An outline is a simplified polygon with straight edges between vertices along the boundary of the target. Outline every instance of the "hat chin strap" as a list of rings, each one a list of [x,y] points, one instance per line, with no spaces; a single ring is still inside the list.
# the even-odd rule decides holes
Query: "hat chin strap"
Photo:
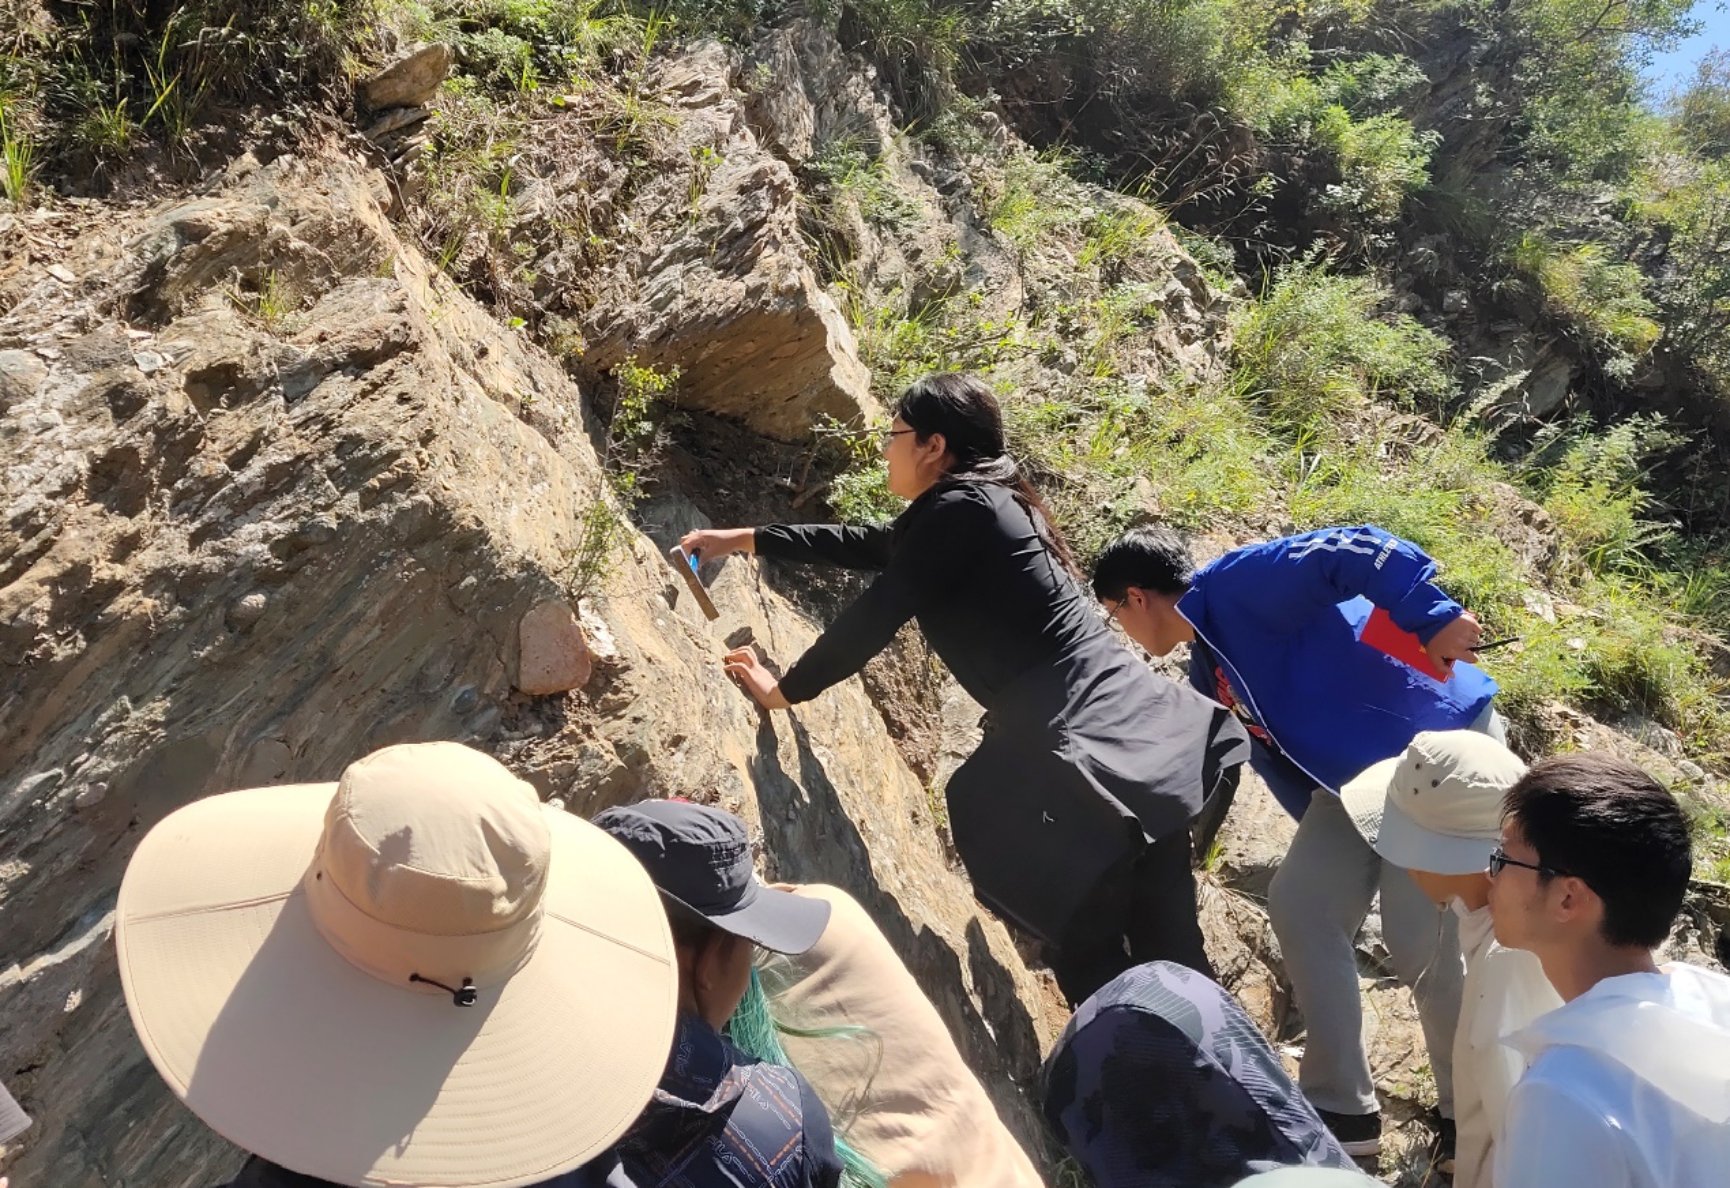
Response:
[[[497,987],[523,967],[532,955],[541,935],[542,910],[539,904],[522,919],[502,929],[463,935],[436,935],[412,931],[387,924],[367,914],[343,893],[321,862],[315,859],[301,881],[312,921],[324,940],[349,963],[376,979],[409,992],[426,995],[449,995],[459,1005],[474,1005],[478,988]]]
[[[464,976],[461,987],[454,988],[436,980],[423,977],[416,973],[409,976],[410,983],[431,985],[452,995],[454,1005],[461,1007],[469,1007],[474,1005],[478,999],[478,991],[474,986],[470,978]]]

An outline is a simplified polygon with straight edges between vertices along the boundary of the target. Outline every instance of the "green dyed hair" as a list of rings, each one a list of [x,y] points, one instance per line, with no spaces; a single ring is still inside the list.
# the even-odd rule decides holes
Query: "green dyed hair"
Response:
[[[794,1067],[781,1042],[780,1035],[785,1034],[806,1038],[823,1038],[862,1035],[865,1029],[854,1027],[800,1029],[776,1020],[758,971],[754,966],[746,994],[727,1024],[727,1032],[734,1043],[744,1052],[765,1062],[789,1068]],[[842,1188],[887,1188],[887,1175],[849,1143],[837,1125],[835,1137],[836,1152],[843,1165]]]

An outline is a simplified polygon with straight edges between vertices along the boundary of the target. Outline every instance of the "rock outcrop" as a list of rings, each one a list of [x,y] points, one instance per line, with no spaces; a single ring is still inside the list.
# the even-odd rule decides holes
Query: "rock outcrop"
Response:
[[[664,560],[666,546],[705,518],[703,484],[668,484],[629,514],[623,546],[573,600],[588,513],[609,496],[584,387],[627,359],[681,374],[676,404],[729,419],[751,440],[802,441],[824,419],[855,423],[880,416],[852,335],[801,226],[802,172],[839,137],[868,135],[911,216],[902,231],[858,221],[853,268],[878,297],[905,302],[970,288],[986,312],[1017,310],[1025,295],[1019,266],[985,222],[953,162],[939,178],[825,30],[797,22],[745,57],[708,42],[650,64],[631,82],[635,114],[592,112],[593,93],[538,111],[507,214],[534,267],[499,277],[493,301],[529,312],[562,365],[452,284],[398,229],[417,220],[415,150],[399,144],[443,59],[428,51],[421,84],[363,93],[373,142],[395,145],[391,177],[319,138],[265,164],[245,153],[196,193],[149,208],[80,201],[18,219],[0,266],[0,436],[6,455],[0,587],[0,990],[12,1021],[0,1037],[0,1074],[38,1118],[13,1171],[20,1183],[201,1188],[222,1178],[237,1154],[172,1101],[141,1053],[121,1002],[110,942],[115,891],[137,838],[181,803],[228,788],[335,777],[352,759],[391,741],[452,737],[490,750],[574,813],[670,792],[725,805],[752,821],[770,877],[837,882],[862,900],[915,971],[1016,1133],[1037,1153],[1044,1141],[1026,1090],[1065,1014],[1047,975],[1035,975],[1002,925],[978,911],[941,830],[939,741],[886,712],[882,682],[848,683],[793,713],[765,716],[721,674],[719,654],[745,632],[784,662],[815,638],[816,625],[749,561],[730,560],[709,576],[721,618],[707,622]],[[1271,1022],[1283,1010],[1265,919],[1235,891],[1211,889],[1206,909],[1221,971]],[[624,165],[595,129],[643,153],[649,166]]]
[[[358,97],[364,107],[375,112],[383,112],[390,109],[419,107],[427,103],[437,91],[448,73],[453,61],[452,50],[444,44],[434,43],[416,47],[400,59],[362,82],[358,88]]]
[[[64,265],[82,279],[71,297],[38,263],[14,271],[1,299],[5,536],[0,541],[0,631],[8,658],[0,698],[0,985],[11,1021],[0,1039],[0,1072],[38,1118],[13,1173],[19,1182],[85,1188],[121,1182],[191,1188],[220,1180],[235,1154],[173,1102],[140,1053],[120,999],[109,937],[116,886],[136,839],[176,805],[220,789],[334,777],[349,760],[394,740],[455,737],[489,749],[579,813],[653,792],[720,802],[752,819],[775,877],[839,882],[867,904],[930,991],[1016,1131],[1038,1141],[1024,1086],[1058,1020],[1000,924],[980,914],[930,826],[925,791],[886,739],[882,719],[855,685],[787,715],[762,716],[718,667],[726,635],[746,626],[776,654],[789,657],[813,638],[813,625],[761,585],[749,563],[728,562],[714,588],[723,618],[711,625],[692,609],[660,552],[671,536],[703,519],[698,508],[667,502],[653,542],[635,533],[580,612],[594,673],[576,696],[520,694],[524,614],[559,599],[585,510],[604,495],[577,388],[560,368],[437,276],[385,221],[380,176],[341,156],[258,164],[246,158],[200,200],[93,219],[68,239]]]
[[[523,169],[534,177],[512,207],[514,234],[545,246],[536,259],[533,309],[568,319],[579,337],[582,363],[603,372],[632,357],[640,365],[681,371],[686,406],[730,417],[782,442],[803,439],[821,420],[860,425],[880,415],[847,318],[812,268],[799,229],[800,187],[790,167],[764,147],[744,115],[743,95],[734,84],[738,55],[716,42],[703,42],[649,69],[629,114],[591,109],[606,101],[592,93],[567,96],[564,108],[537,119]],[[595,143],[598,125],[650,165],[626,170]],[[605,235],[605,260],[595,261],[574,227]]]
[[[1013,1131],[1041,1157],[1030,1079],[1066,1012],[1003,926],[978,910],[946,840],[938,787],[973,742],[978,710],[905,638],[908,674],[874,668],[792,712],[765,716],[721,674],[720,653],[747,635],[785,663],[816,637],[807,594],[750,560],[732,559],[706,573],[720,619],[703,617],[663,554],[732,485],[731,504],[791,511],[820,485],[737,457],[806,444],[816,424],[881,416],[832,280],[892,319],[959,297],[983,326],[1116,293],[1137,352],[1121,363],[1131,391],[1218,367],[1228,332],[1227,304],[1148,207],[1087,188],[1088,220],[1134,228],[1134,248],[1078,282],[1087,246],[1077,227],[1016,247],[975,192],[1003,164],[908,143],[864,71],[819,23],[793,20],[744,53],[705,41],[642,65],[623,91],[581,93],[539,108],[499,197],[522,267],[493,276],[487,295],[563,355],[562,365],[436,270],[398,229],[414,222],[427,101],[450,56],[433,46],[362,86],[368,136],[392,161],[391,177],[309,133],[307,155],[238,159],[197,193],[150,208],[77,200],[0,223],[0,740],[0,1075],[38,1119],[12,1172],[21,1185],[207,1188],[238,1156],[173,1101],[138,1048],[120,996],[110,940],[116,889],[133,845],[158,819],[190,799],[239,786],[334,778],[353,759],[389,742],[450,737],[487,749],[568,809],[584,815],[649,794],[687,795],[746,815],[770,878],[838,883],[864,902],[931,996]],[[710,415],[724,448],[683,458],[693,470],[626,510],[622,546],[578,582],[592,510],[613,498],[597,454],[589,386],[630,358],[681,376],[675,403]],[[1293,825],[1248,775],[1201,896],[1204,925],[1219,975],[1290,1057],[1302,1035],[1261,903]],[[1360,953],[1378,1080],[1401,1119],[1425,1104],[1411,1003],[1379,966],[1372,928]],[[823,221],[841,258],[826,259],[800,210],[848,144],[863,145],[878,210],[832,185]],[[1725,953],[1730,895],[1706,888],[1672,947],[1690,955]],[[1068,345],[1007,364],[1004,382],[1034,396],[1057,390],[1084,362]],[[1535,510],[1509,545],[1530,560],[1554,545]],[[1602,728],[1577,714],[1556,728],[1597,746]],[[1675,755],[1665,774],[1700,779]]]

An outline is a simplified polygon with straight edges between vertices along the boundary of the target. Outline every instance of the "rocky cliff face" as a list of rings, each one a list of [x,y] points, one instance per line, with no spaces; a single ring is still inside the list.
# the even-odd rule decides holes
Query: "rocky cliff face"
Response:
[[[576,813],[656,792],[720,802],[754,820],[773,876],[841,883],[863,899],[922,977],[1022,1135],[1035,1133],[1021,1087],[1052,1024],[1044,998],[999,924],[979,914],[931,828],[925,790],[885,739],[882,720],[858,688],[842,688],[794,714],[765,718],[720,673],[724,636],[742,627],[783,657],[810,642],[814,628],[740,563],[728,563],[714,589],[724,617],[711,625],[683,597],[660,549],[703,513],[673,497],[656,504],[655,540],[635,532],[600,590],[580,608],[592,674],[579,692],[535,698],[518,691],[526,670],[560,669],[536,620],[562,613],[569,556],[601,481],[577,386],[555,365],[433,273],[386,222],[379,175],[335,153],[318,159],[243,160],[198,200],[52,224],[60,243],[53,272],[35,265],[15,274],[0,329],[7,532],[0,550],[0,619],[7,646],[0,752],[0,986],[12,1020],[0,1041],[0,1067],[39,1117],[16,1172],[21,1183],[203,1185],[217,1180],[233,1154],[168,1099],[130,1035],[108,944],[115,890],[132,845],[166,811],[212,791],[276,781],[334,778],[346,762],[388,741],[456,737],[493,750]],[[258,291],[279,284],[297,294],[294,312],[259,312]]]
[[[626,358],[683,374],[677,397],[739,443],[804,440],[822,418],[857,423],[878,413],[851,334],[799,224],[799,170],[836,137],[867,135],[890,152],[911,220],[899,232],[855,218],[851,251],[873,292],[906,301],[970,278],[994,307],[1021,302],[1020,274],[955,183],[897,149],[888,111],[825,33],[796,24],[743,55],[705,42],[658,64],[643,84],[659,130],[643,149],[665,167],[627,180],[593,147],[591,125],[546,113],[509,215],[536,268],[492,294],[575,326],[581,358],[564,367],[449,281],[402,232],[417,220],[415,173],[330,140],[264,162],[244,154],[195,193],[150,205],[72,202],[19,219],[0,268],[0,432],[7,458],[0,577],[0,990],[12,1021],[0,1036],[0,1073],[38,1117],[13,1172],[21,1183],[198,1187],[220,1180],[237,1155],[171,1100],[135,1044],[109,945],[117,885],[137,838],[180,803],[227,788],[335,777],[350,760],[392,741],[452,737],[490,750],[574,813],[661,793],[720,803],[752,820],[769,877],[838,883],[863,900],[919,977],[1018,1136],[1042,1149],[1027,1086],[1063,1016],[1047,978],[1032,973],[1000,923],[977,911],[936,819],[941,673],[888,663],[791,714],[764,716],[720,672],[725,641],[749,635],[784,663],[815,638],[812,604],[796,584],[735,559],[707,575],[722,617],[710,623],[690,603],[663,550],[715,506],[785,507],[786,492],[730,493],[704,456],[682,454],[627,522],[624,542],[579,604],[570,597],[586,520],[607,494],[586,385]],[[1260,918],[1223,890],[1209,899],[1223,967],[1271,1012],[1278,993]],[[578,217],[615,235],[599,263],[566,233]],[[932,710],[884,718],[890,689]],[[388,114],[372,126],[413,127],[416,117]]]
[[[700,615],[663,553],[690,526],[796,511],[812,490],[786,476],[822,419],[857,422],[880,413],[833,284],[832,247],[867,298],[904,311],[965,290],[985,318],[1062,297],[1074,245],[1012,251],[981,213],[967,164],[903,145],[867,74],[818,27],[796,22],[742,53],[704,42],[657,61],[641,81],[643,170],[600,150],[584,94],[537,114],[505,218],[533,268],[491,278],[492,309],[477,303],[418,250],[417,151],[379,128],[413,129],[425,76],[366,88],[387,154],[312,135],[298,155],[238,158],[196,191],[151,204],[73,202],[6,218],[0,243],[0,658],[0,1075],[38,1118],[13,1172],[19,1184],[199,1188],[220,1181],[237,1155],[171,1100],[138,1048],[120,997],[110,942],[115,889],[137,838],[180,803],[227,788],[335,777],[350,760],[388,742],[451,737],[487,749],[575,813],[664,793],[719,803],[752,821],[769,877],[841,884],[865,903],[931,995],[1013,1130],[1036,1152],[1042,1143],[1027,1087],[1064,1014],[1003,927],[977,908],[945,845],[935,787],[968,745],[976,713],[915,643],[796,712],[766,717],[721,675],[719,654],[746,633],[784,663],[814,639],[822,608],[844,595],[735,558],[707,574],[720,619]],[[679,442],[649,499],[627,512],[623,544],[573,601],[585,524],[608,495],[590,400],[625,359],[682,373],[676,402],[708,427]],[[1271,933],[1254,901],[1278,857],[1283,817],[1251,784],[1203,909],[1217,967],[1270,1032],[1295,1037]],[[1148,373],[1213,367],[1224,337],[1223,305],[1166,231],[1126,267],[1159,307],[1144,361]],[[851,138],[872,144],[894,218],[835,202],[822,242],[802,221],[817,157]],[[1413,1033],[1386,992],[1390,1079]],[[1077,363],[1029,358],[1021,374],[1031,392]],[[528,337],[552,340],[553,319],[580,347],[557,361]]]

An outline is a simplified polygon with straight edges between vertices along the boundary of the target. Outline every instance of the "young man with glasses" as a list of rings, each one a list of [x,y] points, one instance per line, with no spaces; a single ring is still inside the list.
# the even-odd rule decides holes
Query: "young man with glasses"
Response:
[[[1679,915],[1692,866],[1688,821],[1678,802],[1650,776],[1632,763],[1606,754],[1582,753],[1554,757],[1535,764],[1506,795],[1500,848],[1491,856],[1489,905],[1498,942],[1534,953],[1565,1004],[1505,1040],[1527,1060],[1527,1071],[1511,1093],[1495,1162],[1495,1181],[1510,1188],[1716,1188],[1730,1178],[1730,977],[1684,963],[1657,964],[1654,954]]]

